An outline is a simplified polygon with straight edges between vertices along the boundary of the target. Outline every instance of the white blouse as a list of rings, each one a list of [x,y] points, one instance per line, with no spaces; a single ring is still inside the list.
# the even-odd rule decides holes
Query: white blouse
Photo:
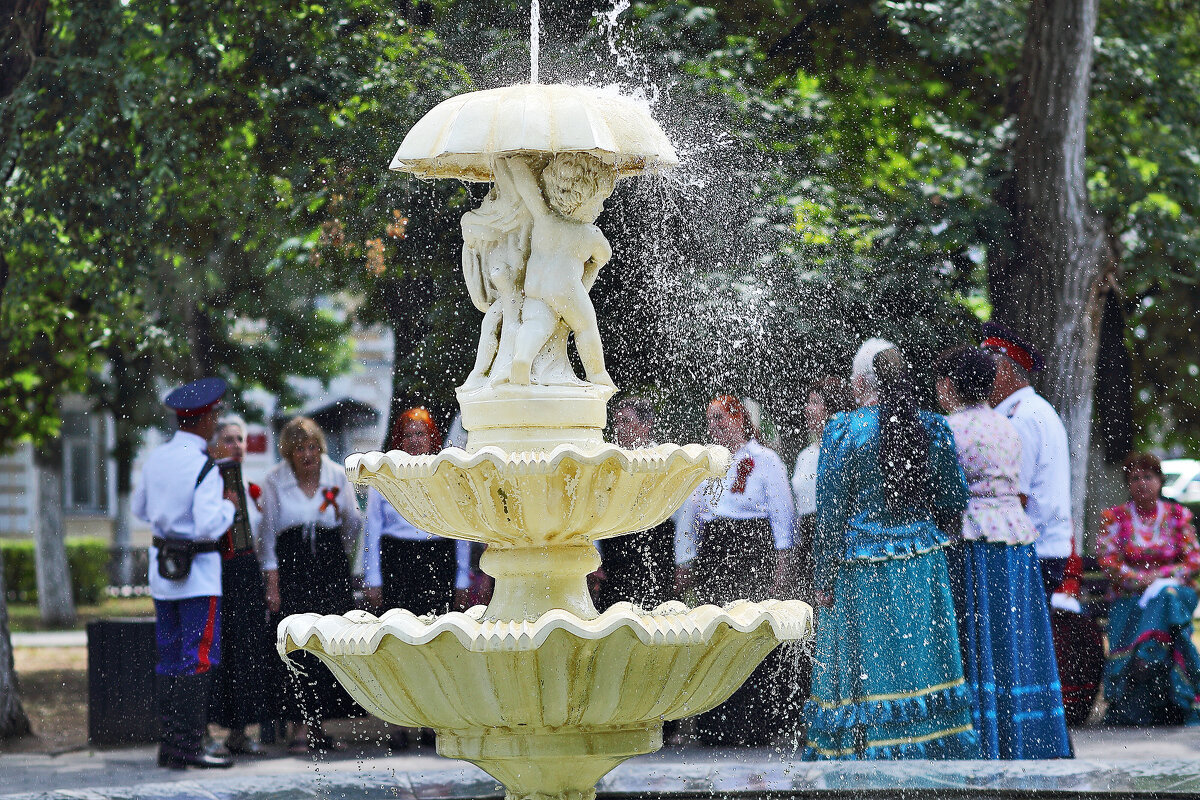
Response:
[[[373,487],[368,490],[366,525],[366,535],[364,539],[364,584],[369,587],[378,587],[382,585],[382,579],[380,563],[381,541],[383,536],[410,541],[428,541],[443,540],[443,537],[418,529],[406,519]],[[468,589],[470,580],[470,547],[468,541],[456,540],[456,566],[455,589]]]
[[[685,501],[676,518],[675,554],[677,564],[688,564],[696,556],[700,524],[719,518],[734,519],[769,519],[776,550],[785,550],[792,546],[795,511],[785,466],[776,452],[751,439],[733,455],[731,465],[723,480],[719,497],[714,502],[707,484],[703,484]]]
[[[279,533],[295,526],[303,526],[307,535],[315,535],[315,527],[339,528],[346,551],[351,552],[364,523],[355,494],[346,477],[344,469],[322,454],[319,489],[309,498],[300,489],[290,463],[285,460],[270,470],[264,478],[262,500],[263,517],[259,528],[259,548],[262,570],[277,570],[276,541]],[[332,493],[332,500],[327,500],[326,492]]]
[[[820,451],[820,442],[814,442],[806,447],[798,454],[791,483],[796,505],[796,513],[801,516],[816,514],[816,480],[818,463]]]

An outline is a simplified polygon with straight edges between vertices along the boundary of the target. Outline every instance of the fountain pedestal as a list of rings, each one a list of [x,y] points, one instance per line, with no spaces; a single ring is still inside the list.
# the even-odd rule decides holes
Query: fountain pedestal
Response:
[[[606,403],[613,392],[587,292],[612,251],[594,221],[618,177],[672,167],[675,153],[644,105],[584,86],[517,86],[453,97],[428,113],[406,137],[392,167],[423,175],[495,181],[481,208],[464,215],[463,270],[473,300],[484,316],[475,368],[458,392],[469,443],[428,457],[399,452],[356,454],[345,461],[349,480],[376,488],[413,526],[439,535],[488,544],[480,566],[496,580],[491,605],[425,619],[396,608],[378,617],[358,610],[342,616],[294,615],[280,623],[278,643],[282,655],[300,649],[315,653],[368,711],[395,724],[434,728],[440,754],[473,762],[504,783],[510,798],[591,798],[596,781],[624,759],[662,747],[662,722],[707,711],[727,699],[779,642],[801,639],[811,634],[811,608],[795,600],[689,608],[675,601],[647,611],[622,602],[598,614],[587,589],[587,576],[600,565],[595,540],[651,528],[666,519],[702,481],[725,474],[731,456],[724,447],[668,444],[630,451],[602,442]],[[588,380],[576,376],[567,357],[568,336],[573,333]]]

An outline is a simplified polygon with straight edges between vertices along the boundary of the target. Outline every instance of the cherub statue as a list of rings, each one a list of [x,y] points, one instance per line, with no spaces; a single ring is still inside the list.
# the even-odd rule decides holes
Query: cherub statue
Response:
[[[519,156],[496,160],[497,185],[509,179],[533,219],[524,278],[525,297],[508,380],[515,384],[530,384],[534,359],[555,333],[560,317],[574,333],[576,345],[589,382],[613,388],[613,382],[606,369],[595,311],[588,292],[601,268],[611,259],[612,248],[594,221],[603,209],[603,201],[613,192],[616,171],[594,156],[584,153],[555,154],[541,171],[541,187],[529,163]]]
[[[479,208],[464,215],[461,221],[464,243],[462,251],[462,269],[469,293],[475,306],[485,314],[482,324],[476,362],[463,387],[468,390],[481,386],[490,380],[494,383],[506,380],[521,319],[523,296],[521,288],[525,263],[529,255],[529,238],[533,220],[514,187],[507,169],[497,168],[493,187]]]

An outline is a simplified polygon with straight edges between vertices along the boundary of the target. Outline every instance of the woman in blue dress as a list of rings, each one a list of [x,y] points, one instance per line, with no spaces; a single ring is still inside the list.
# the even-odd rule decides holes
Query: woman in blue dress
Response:
[[[971,496],[962,519],[960,543],[947,551],[958,617],[966,677],[974,698],[974,719],[984,759],[1070,758],[1072,751],[1065,720],[1062,694],[1040,564],[1033,544],[1039,535],[1023,508],[1018,489],[1022,444],[1014,425],[986,404],[997,372],[993,356],[977,348],[965,346],[943,353],[934,364],[937,393],[954,436],[959,462],[967,478]]]
[[[825,428],[818,467],[816,536],[814,541],[815,585],[818,614],[813,690],[804,711],[809,733],[804,759],[978,758],[981,750],[971,719],[971,694],[964,678],[944,547],[951,541],[935,524],[935,514],[957,515],[966,507],[968,494],[949,428],[941,417],[918,410],[908,368],[894,344],[874,338],[863,345],[854,361],[853,386],[860,409],[835,416]]]

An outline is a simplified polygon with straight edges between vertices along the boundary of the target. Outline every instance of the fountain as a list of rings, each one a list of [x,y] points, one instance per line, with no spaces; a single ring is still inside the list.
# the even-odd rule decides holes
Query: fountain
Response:
[[[472,761],[504,784],[509,798],[592,798],[597,780],[625,759],[661,748],[663,722],[707,711],[725,700],[780,641],[803,639],[811,633],[811,608],[799,601],[734,602],[724,607],[669,602],[649,611],[622,602],[599,614],[588,593],[587,576],[601,564],[594,541],[648,528],[666,519],[701,482],[725,474],[731,455],[723,447],[667,444],[630,451],[603,442],[607,401],[613,393],[588,290],[613,251],[594,222],[618,178],[675,167],[676,153],[645,105],[613,92],[582,86],[527,84],[463,94],[435,106],[406,136],[390,168],[424,177],[493,182],[485,201],[463,217],[463,273],[474,304],[484,313],[476,366],[457,392],[468,437],[466,449],[451,448],[430,457],[395,452],[350,455],[345,464],[351,481],[375,487],[415,526],[445,536],[488,544],[480,566],[496,580],[491,605],[424,619],[398,608],[376,617],[360,610],[341,616],[295,615],[281,622],[277,638],[281,655],[300,649],[316,654],[368,711],[394,724],[434,728],[440,755]],[[577,377],[566,352],[572,333],[587,379]]]

